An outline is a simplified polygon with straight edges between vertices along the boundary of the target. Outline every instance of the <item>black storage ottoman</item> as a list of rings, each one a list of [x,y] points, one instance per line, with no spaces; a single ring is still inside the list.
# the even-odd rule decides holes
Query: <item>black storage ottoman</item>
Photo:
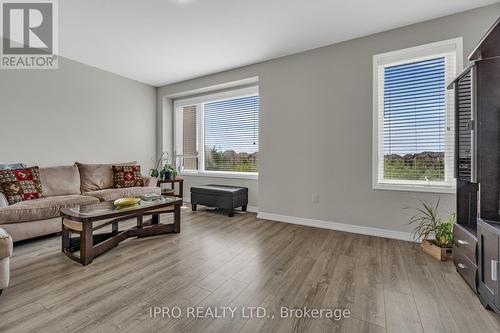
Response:
[[[230,217],[234,216],[234,209],[241,206],[243,211],[246,211],[248,202],[248,188],[242,187],[223,185],[217,185],[212,184],[208,185],[191,187],[190,191],[191,193],[191,200],[192,210],[195,212],[198,204],[210,207],[215,207],[227,211]]]

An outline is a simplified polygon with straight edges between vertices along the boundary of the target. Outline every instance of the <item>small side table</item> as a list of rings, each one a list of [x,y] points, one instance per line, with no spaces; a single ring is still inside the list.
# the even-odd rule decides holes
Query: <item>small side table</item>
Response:
[[[183,192],[184,194],[183,187],[183,181],[185,181],[181,178],[176,177],[175,179],[159,180],[157,183],[157,187],[162,187],[160,185],[164,183],[171,184],[170,188],[174,193],[168,195],[176,197],[183,198]],[[178,190],[176,193],[176,188],[175,184],[177,183],[178,185]],[[162,189],[162,193],[163,195],[163,191]]]

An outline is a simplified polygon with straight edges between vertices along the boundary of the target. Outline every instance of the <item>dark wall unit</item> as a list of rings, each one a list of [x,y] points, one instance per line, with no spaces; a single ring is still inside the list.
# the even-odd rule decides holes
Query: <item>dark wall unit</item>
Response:
[[[480,219],[479,220],[478,224],[479,246],[479,277],[478,286],[479,296],[482,304],[491,308],[497,312],[500,312],[500,298],[499,294],[500,286],[498,277],[498,273],[500,256],[500,223],[489,223]]]
[[[477,224],[478,193],[479,187],[477,180],[477,157],[478,151],[477,140],[479,128],[477,121],[477,113],[476,102],[478,97],[476,87],[477,68],[473,65],[465,69],[448,88],[454,87],[455,93],[455,176],[457,180],[457,194],[456,198],[457,216],[457,222],[453,231],[453,244],[454,262],[458,271],[464,278],[473,290],[477,293],[477,238],[476,234]]]
[[[478,174],[478,181],[480,185],[480,217],[485,220],[496,221],[500,222],[500,58],[489,58],[476,61],[477,72],[478,74],[476,79],[478,96],[477,103],[477,113],[478,121],[481,131],[478,131],[478,157],[477,161],[479,173]]]
[[[455,135],[456,145],[456,162],[455,175],[457,179],[457,223],[454,228],[454,260],[457,270],[471,287],[479,296],[482,302],[496,311],[499,309],[499,287],[496,272],[498,268],[500,233],[500,18],[482,39],[469,58],[472,63],[457,77],[449,87],[455,89],[456,131]]]

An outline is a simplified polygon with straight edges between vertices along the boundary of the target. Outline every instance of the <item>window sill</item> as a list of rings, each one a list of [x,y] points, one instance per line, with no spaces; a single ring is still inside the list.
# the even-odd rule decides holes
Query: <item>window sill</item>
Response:
[[[446,186],[448,185],[428,185],[400,184],[382,183],[378,183],[373,185],[373,190],[390,190],[397,191],[418,192],[431,193],[435,193],[456,194],[456,186],[452,185]]]
[[[254,180],[258,180],[258,174],[252,173],[244,173],[222,172],[210,172],[204,171],[206,172],[183,172],[179,174],[180,176],[187,177],[193,176],[196,177],[205,177],[224,178],[243,179]]]

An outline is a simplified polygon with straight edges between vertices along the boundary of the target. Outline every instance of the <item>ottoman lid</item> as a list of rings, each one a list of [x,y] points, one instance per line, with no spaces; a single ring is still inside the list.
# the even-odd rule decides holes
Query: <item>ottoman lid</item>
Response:
[[[238,194],[247,193],[248,191],[247,187],[243,187],[224,185],[220,185],[211,184],[207,185],[191,187],[191,193],[197,193],[213,195],[226,196],[232,196]]]
[[[0,259],[6,258],[11,256],[13,251],[13,244],[11,236],[3,229],[0,228]]]

